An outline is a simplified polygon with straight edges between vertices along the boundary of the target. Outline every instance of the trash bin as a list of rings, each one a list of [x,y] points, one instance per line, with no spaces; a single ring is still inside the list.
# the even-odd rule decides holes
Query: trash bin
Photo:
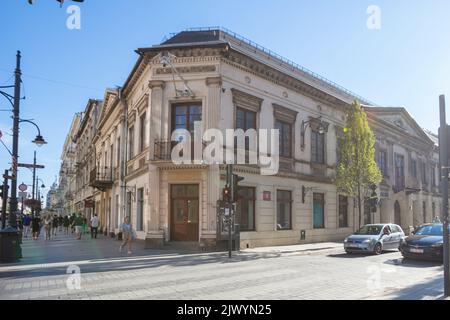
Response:
[[[8,227],[0,231],[0,262],[12,262],[16,261],[22,257],[22,252],[20,244],[19,234],[17,229],[10,227]]]

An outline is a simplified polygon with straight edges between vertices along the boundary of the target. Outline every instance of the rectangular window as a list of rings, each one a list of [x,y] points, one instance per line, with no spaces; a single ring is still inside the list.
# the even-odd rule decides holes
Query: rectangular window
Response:
[[[142,152],[145,148],[146,127],[146,113],[144,112],[140,117],[140,130],[139,151]]]
[[[134,156],[134,126],[132,126],[129,128],[128,137],[128,160],[132,159]]]
[[[237,208],[237,212],[240,219],[240,231],[255,231],[255,199],[256,201],[255,194],[255,188],[251,187],[239,187],[238,195]]]
[[[311,160],[313,163],[324,164],[325,162],[325,135],[324,133],[320,134],[318,131],[312,130],[311,133]]]
[[[388,175],[387,164],[387,151],[385,150],[380,150],[379,153],[379,161],[378,165],[381,172],[383,176],[387,176]]]
[[[292,204],[291,191],[277,190],[277,230],[288,230],[292,228],[291,223],[291,213]]]
[[[423,211],[423,223],[426,223],[427,217],[426,207],[426,203],[427,202],[423,201],[423,209],[422,207]]]
[[[279,146],[280,156],[282,157],[291,158],[292,156],[292,125],[286,122],[281,121],[276,119],[275,124],[275,129],[279,129]]]
[[[415,159],[411,159],[411,173],[414,178],[417,178],[417,161]]]
[[[243,108],[236,108],[236,129],[242,129],[244,132],[250,129],[252,129],[256,130],[256,123],[257,113]],[[245,150],[249,151],[249,137],[245,137]],[[237,147],[237,137],[235,137],[235,141],[234,143],[236,149]],[[246,158],[246,163],[248,160],[246,156]]]
[[[343,143],[343,138],[342,136],[338,136],[336,142],[336,163],[339,164],[341,160],[341,147]]]
[[[238,107],[236,110],[236,129],[241,129],[245,131],[249,129],[255,129],[256,131],[256,117],[257,113],[243,108]]]
[[[137,213],[136,230],[139,231],[143,231],[143,223],[144,203],[144,190],[143,188],[139,188],[137,191]]]
[[[179,129],[184,129],[190,132],[193,137],[194,127],[195,122],[202,120],[202,109],[199,103],[189,104],[172,105],[172,131]]]
[[[115,198],[115,218],[116,216],[115,223],[116,221],[115,227],[118,227],[120,223],[119,217],[120,215],[120,210],[119,195],[116,195]]]
[[[116,162],[116,167],[120,167],[120,162],[121,164],[120,158],[120,154],[121,150],[119,149],[121,149],[120,144],[121,141],[120,136],[117,140]]]
[[[433,187],[436,186],[436,180],[435,171],[435,167],[431,167],[431,184]]]
[[[324,214],[324,194],[322,193],[313,193],[313,228],[316,229],[320,229],[325,227]]]
[[[127,210],[126,215],[129,217],[131,217],[132,207],[132,192],[127,192]]]
[[[399,191],[404,189],[405,185],[404,165],[404,159],[403,155],[397,154],[395,154],[395,188]]]
[[[427,184],[427,179],[426,174],[427,176],[426,169],[426,163],[424,162],[422,162],[422,182],[423,184]]]
[[[344,228],[348,227],[348,198],[347,196],[339,195],[339,228]]]
[[[434,202],[432,204],[432,216],[434,220],[436,217],[436,206]]]

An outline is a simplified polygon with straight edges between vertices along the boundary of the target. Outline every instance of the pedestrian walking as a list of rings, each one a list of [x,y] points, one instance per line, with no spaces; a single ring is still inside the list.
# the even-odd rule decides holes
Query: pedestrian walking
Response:
[[[83,234],[87,234],[88,233],[88,229],[87,218],[85,217],[83,217],[83,227],[82,225]]]
[[[48,213],[44,218],[44,222],[45,236],[45,240],[50,240],[51,238],[51,233],[52,221],[52,217]]]
[[[59,225],[59,217],[56,215],[54,215],[52,222],[52,230],[53,236],[56,236],[58,227]]]
[[[73,234],[75,230],[75,225],[74,223],[76,215],[77,214],[73,213],[72,214],[69,218],[69,220],[71,228],[71,233]]]
[[[124,220],[124,221],[120,227],[120,232],[122,232],[122,237],[123,241],[121,245],[120,244],[119,252],[122,253],[122,251],[123,247],[127,246],[128,250],[128,254],[132,254],[132,243],[134,239],[135,241],[136,235],[136,234],[130,222],[130,219],[127,215]]]
[[[74,219],[74,225],[76,237],[77,240],[81,240],[82,232],[82,228],[84,221],[83,217],[80,212]]]
[[[68,235],[69,233],[70,221],[68,216],[64,216],[63,221],[63,225],[65,234]]]
[[[97,214],[93,214],[95,215],[92,217],[90,222],[91,226],[91,238],[95,238],[96,240],[97,236],[98,228],[99,224],[99,220],[97,216]]]
[[[26,238],[27,238],[28,234],[30,231],[30,227],[32,219],[30,216],[31,215],[25,215],[23,219],[23,237]]]
[[[33,240],[38,240],[39,234],[40,234],[41,222],[39,215],[37,215],[37,214],[33,216],[31,223],[32,232]]]

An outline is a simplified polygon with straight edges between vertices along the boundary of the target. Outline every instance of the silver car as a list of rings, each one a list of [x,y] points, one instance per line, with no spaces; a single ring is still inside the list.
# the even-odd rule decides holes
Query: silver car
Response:
[[[344,241],[344,249],[348,254],[356,252],[380,254],[385,250],[398,250],[401,243],[405,237],[405,235],[401,227],[395,224],[367,224],[352,235],[347,237]]]

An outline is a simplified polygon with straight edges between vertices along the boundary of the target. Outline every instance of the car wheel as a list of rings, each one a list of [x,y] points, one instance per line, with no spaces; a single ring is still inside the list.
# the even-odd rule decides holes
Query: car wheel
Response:
[[[352,252],[347,250],[345,250],[346,254],[352,254]]]
[[[382,253],[382,247],[381,243],[377,243],[374,248],[374,254],[379,255]]]

